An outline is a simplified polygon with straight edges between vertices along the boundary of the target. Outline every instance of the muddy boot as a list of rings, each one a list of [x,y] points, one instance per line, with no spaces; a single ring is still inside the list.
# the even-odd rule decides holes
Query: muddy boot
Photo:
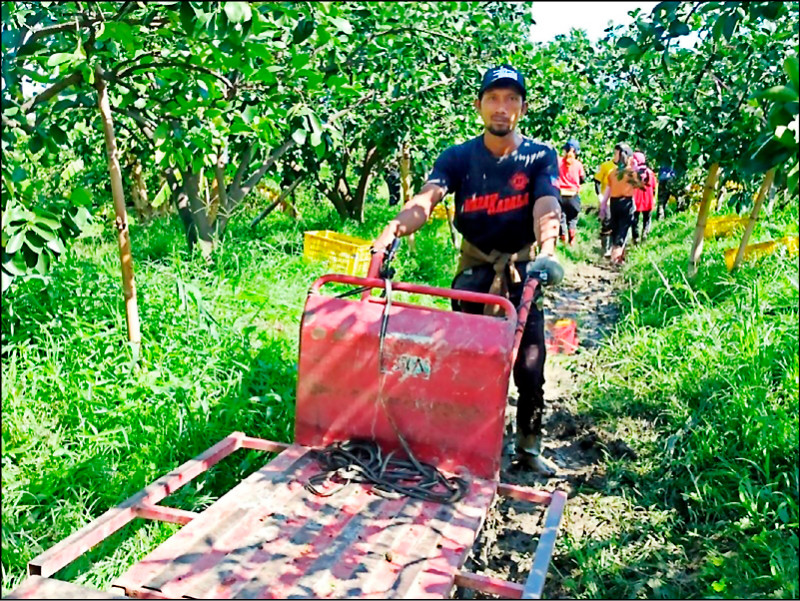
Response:
[[[550,477],[555,475],[557,470],[556,466],[542,455],[542,438],[533,434],[523,437],[517,434],[517,456],[521,463],[538,474]]]
[[[574,246],[576,239],[576,231],[575,229],[571,229],[570,231],[569,229],[569,246]]]

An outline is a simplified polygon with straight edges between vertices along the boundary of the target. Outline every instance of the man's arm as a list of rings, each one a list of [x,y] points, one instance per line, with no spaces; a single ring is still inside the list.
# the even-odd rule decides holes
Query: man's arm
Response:
[[[537,242],[539,246],[539,253],[550,256],[554,254],[556,241],[559,233],[561,208],[556,196],[542,196],[535,200],[533,210],[534,226],[534,230]]]
[[[445,189],[437,184],[426,183],[420,191],[406,203],[396,217],[389,222],[380,235],[373,243],[372,248],[374,252],[382,252],[391,244],[394,238],[405,236],[413,233],[420,229],[427,221],[434,207],[445,196]]]

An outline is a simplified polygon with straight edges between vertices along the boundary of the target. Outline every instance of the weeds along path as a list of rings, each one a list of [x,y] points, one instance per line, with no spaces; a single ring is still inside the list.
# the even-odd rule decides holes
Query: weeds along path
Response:
[[[633,452],[623,440],[595,427],[590,418],[579,413],[576,400],[581,381],[591,369],[598,344],[614,325],[617,315],[614,303],[614,289],[617,273],[605,265],[591,260],[569,264],[564,282],[558,289],[547,291],[545,303],[546,324],[549,328],[557,319],[570,318],[576,321],[580,347],[576,353],[569,355],[549,352],[546,365],[545,404],[545,455],[559,467],[558,475],[550,479],[535,475],[513,462],[515,413],[513,385],[511,405],[508,412],[501,481],[551,490],[559,488],[568,492],[569,498],[555,555],[550,567],[545,592],[547,598],[570,597],[572,592],[562,586],[566,575],[560,568],[559,555],[564,553],[565,537],[572,539],[587,535],[601,535],[618,497],[604,497],[599,491],[606,476],[605,464],[608,458],[633,457]],[[466,568],[475,572],[523,583],[530,569],[535,544],[542,527],[544,513],[538,506],[501,497],[490,512]],[[480,593],[458,589],[456,598],[482,598]]]

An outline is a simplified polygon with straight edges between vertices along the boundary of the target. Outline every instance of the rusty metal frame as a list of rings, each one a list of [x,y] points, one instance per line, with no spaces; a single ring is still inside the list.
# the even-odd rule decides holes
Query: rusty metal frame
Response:
[[[209,449],[157,480],[30,561],[28,567],[28,576],[49,577],[79,557],[136,518],[165,521],[185,525],[200,514],[194,512],[158,505],[159,502],[240,448],[279,453],[287,449],[289,444],[246,436],[243,432],[233,432]],[[543,530],[537,545],[531,570],[524,586],[513,582],[465,571],[456,574],[454,584],[504,598],[540,599],[567,497],[566,493],[560,490],[550,493],[516,485],[498,483],[497,495],[547,506]],[[167,598],[155,591],[149,591],[148,598]]]
[[[48,577],[76,559],[136,518],[150,519],[185,524],[192,520],[197,513],[156,505],[162,500],[238,449],[244,448],[275,452],[280,452],[288,448],[288,444],[249,437],[241,432],[233,432],[210,448],[149,485],[33,559],[28,564],[28,575]]]

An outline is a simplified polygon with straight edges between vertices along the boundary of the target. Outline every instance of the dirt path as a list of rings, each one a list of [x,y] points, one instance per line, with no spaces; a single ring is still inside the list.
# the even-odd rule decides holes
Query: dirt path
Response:
[[[512,403],[508,416],[501,481],[551,490],[558,488],[567,491],[569,498],[559,537],[568,532],[578,539],[585,534],[602,535],[605,518],[597,509],[604,504],[592,490],[598,490],[605,474],[604,459],[606,453],[614,457],[630,456],[633,452],[626,443],[596,428],[587,417],[579,415],[575,406],[579,377],[591,364],[598,345],[616,320],[616,311],[612,301],[616,273],[602,264],[576,263],[567,273],[562,287],[546,293],[545,312],[548,327],[562,317],[576,320],[580,345],[577,352],[571,355],[548,353],[545,375],[545,455],[560,467],[557,476],[549,479],[532,474],[513,463],[515,408]],[[530,569],[534,545],[542,528],[543,512],[529,503],[504,498],[497,501],[488,516],[479,539],[465,568],[478,573],[523,583]],[[545,590],[546,598],[564,598],[565,592],[560,586],[559,560],[557,554],[551,563]],[[459,588],[455,598],[495,598]],[[512,398],[517,394],[512,385]]]

